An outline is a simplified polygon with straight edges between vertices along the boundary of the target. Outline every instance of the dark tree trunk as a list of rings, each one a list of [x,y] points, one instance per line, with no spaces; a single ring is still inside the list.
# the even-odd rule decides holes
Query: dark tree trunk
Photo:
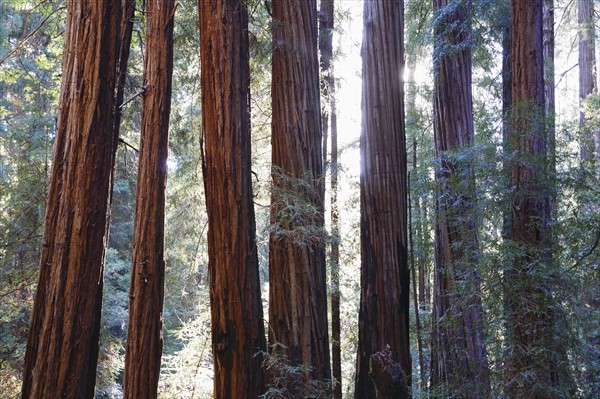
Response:
[[[364,2],[364,18],[362,51],[363,69],[361,152],[362,167],[361,180],[361,294],[359,316],[359,335],[355,395],[357,399],[375,398],[375,387],[369,376],[369,363],[372,355],[384,350],[389,345],[392,357],[405,375],[406,382],[410,387],[411,365],[409,349],[409,274],[407,262],[407,170],[404,118],[404,90],[402,78],[404,53],[403,38],[403,2],[396,0],[374,0]]]
[[[511,227],[508,235],[512,261],[505,271],[505,299],[507,322],[507,350],[505,382],[505,394],[510,398],[542,398],[569,397],[569,387],[565,380],[567,360],[561,355],[559,333],[556,328],[557,317],[555,300],[551,294],[553,274],[547,243],[551,214],[549,205],[548,152],[549,148],[547,130],[545,125],[546,103],[544,82],[543,19],[542,0],[512,0],[511,44],[512,100],[509,110],[509,152],[515,156],[510,160],[511,211]]]
[[[68,1],[60,103],[40,265],[40,273],[25,361],[22,398],[93,398],[95,385],[102,291],[102,276],[111,174],[116,146],[113,125],[113,118],[120,15],[121,7],[119,2],[99,0],[92,2]]]
[[[543,0],[543,40],[544,74],[545,122],[547,141],[547,166],[549,183],[547,187],[545,196],[547,203],[545,213],[547,213],[549,218],[553,217],[556,200],[556,195],[553,186],[553,182],[556,176],[556,161],[555,157],[556,145],[555,112],[555,88],[554,47],[554,0]],[[545,260],[551,264],[553,261],[552,247],[553,245],[553,237],[550,220],[548,222],[543,236],[544,254]]]
[[[209,223],[208,236],[212,335],[212,348],[214,360],[214,398],[256,398],[265,391],[265,378],[258,352],[266,350],[259,280],[255,221],[252,189],[251,170],[250,87],[248,25],[248,13],[244,3],[237,0],[200,0],[202,115],[204,142],[203,170]]]
[[[418,261],[419,279],[418,283],[419,299],[419,303],[420,307],[428,307],[431,303],[431,261],[429,249],[432,247],[429,226],[429,214],[427,204],[427,200],[425,197],[417,198],[415,209],[416,209],[417,231],[418,236],[417,240],[421,249],[419,255]]]
[[[579,46],[579,87],[580,109],[580,128],[583,128],[580,146],[582,160],[590,165],[596,162],[600,165],[600,131],[595,133],[585,129],[586,125],[586,116],[583,110],[584,101],[586,97],[593,93],[597,93],[596,80],[595,34],[594,29],[594,0],[578,0]]]
[[[163,345],[162,334],[162,316],[164,292],[164,239],[165,193],[168,151],[168,134],[172,84],[173,52],[174,0],[146,1],[147,24],[146,29],[146,50],[144,68],[144,95],[141,126],[140,154],[137,185],[130,295],[128,332],[126,348],[124,383],[124,398],[156,398]]]
[[[342,399],[341,348],[340,292],[340,226],[339,211],[337,199],[338,189],[338,155],[336,101],[335,96],[335,80],[332,63],[333,50],[334,12],[334,0],[321,0],[320,7],[319,44],[321,56],[321,69],[324,77],[322,85],[325,99],[322,112],[324,162],[326,162],[327,133],[330,121],[331,129],[331,143],[330,166],[331,174],[330,187],[331,209],[331,235],[332,235],[330,260],[331,264],[331,284],[330,295],[331,299],[332,369],[332,376],[335,381],[333,387],[333,399]]]
[[[427,388],[427,384],[425,374],[425,364],[423,351],[422,332],[420,317],[420,309],[417,291],[417,283],[414,246],[413,232],[412,213],[411,188],[411,177],[409,172],[407,186],[408,198],[408,220],[409,224],[408,229],[410,259],[411,277],[415,317],[415,330],[417,338],[417,342],[419,365],[420,387],[421,391],[426,392]],[[413,171],[416,171],[416,139],[413,143]]]
[[[325,244],[321,238],[323,227],[324,190],[321,123],[319,89],[319,65],[317,55],[317,9],[315,0],[273,1],[272,112],[272,175],[273,181],[271,219],[273,231],[270,236],[270,274],[269,341],[271,345],[278,343],[286,347],[285,353],[293,365],[304,365],[312,369],[307,378],[330,380],[331,376],[327,319]]]
[[[434,294],[433,305],[431,369],[431,389],[444,391],[446,397],[461,398],[487,398],[490,394],[490,379],[483,326],[484,318],[481,300],[477,228],[475,182],[472,161],[464,152],[469,151],[474,142],[472,86],[472,61],[470,45],[469,3],[461,3],[450,8],[448,0],[434,0],[434,12],[437,16],[435,28],[434,61],[434,110],[433,114],[436,157],[436,180],[438,187],[436,199]]]

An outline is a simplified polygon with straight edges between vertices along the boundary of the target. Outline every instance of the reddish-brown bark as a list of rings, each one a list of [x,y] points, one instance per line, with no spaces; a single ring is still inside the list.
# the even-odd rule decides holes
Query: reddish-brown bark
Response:
[[[372,355],[385,349],[389,345],[392,356],[399,365],[410,386],[411,366],[409,347],[409,275],[407,261],[407,167],[404,120],[404,91],[402,78],[404,50],[403,41],[403,2],[398,0],[374,0],[364,2],[364,19],[362,53],[363,69],[361,152],[361,294],[359,320],[357,368],[355,395],[357,399],[375,399],[375,387],[369,376],[369,362]]]
[[[272,111],[272,151],[273,179],[271,221],[274,230],[270,237],[269,260],[270,264],[269,337],[270,344],[280,343],[284,345],[291,364],[311,367],[310,379],[330,380],[329,341],[328,337],[324,240],[314,237],[313,233],[323,228],[323,205],[324,189],[319,88],[319,65],[317,55],[317,43],[318,37],[316,0],[288,0],[273,2]],[[290,208],[299,210],[300,214],[293,215],[288,212]]]
[[[467,154],[456,154],[460,151],[469,151],[474,141],[472,85],[472,60],[470,46],[468,42],[470,33],[468,4],[462,3],[449,6],[449,0],[434,0],[434,11],[438,16],[435,28],[434,99],[434,128],[436,159],[436,180],[438,192],[436,196],[435,255],[431,369],[431,388],[445,393],[450,398],[487,398],[490,394],[490,380],[483,327],[483,310],[481,300],[476,211],[475,183],[472,162]]]
[[[543,21],[542,0],[512,0],[511,46],[511,103],[509,114],[508,150],[513,156],[509,163],[511,195],[510,229],[507,233],[511,259],[504,272],[505,284],[505,302],[507,322],[507,348],[505,382],[505,395],[510,398],[543,398],[570,397],[567,364],[567,360],[560,346],[559,333],[556,328],[557,315],[552,290],[553,269],[548,237],[551,217],[548,174],[548,132],[546,126],[543,45]]]
[[[261,298],[260,294],[251,172],[251,152],[248,21],[246,5],[238,0],[200,0],[202,119],[204,138],[204,180],[209,224],[208,237],[212,334],[212,346],[214,361],[214,397],[226,399],[257,397],[265,391],[265,378],[258,352],[266,351]]]
[[[578,20],[580,32],[579,33],[579,87],[580,109],[580,128],[586,127],[586,117],[583,108],[585,98],[592,93],[597,93],[596,80],[596,69],[594,19],[594,0],[578,0]],[[598,167],[600,167],[598,160],[600,157],[600,131],[595,133],[583,130],[581,141],[581,159],[589,163],[598,162]]]
[[[113,126],[114,122],[115,88],[121,6],[119,2],[99,0],[92,2],[68,1],[60,103],[40,265],[40,274],[24,368],[22,398],[93,398],[95,385],[102,290],[102,272],[110,180],[116,146]]]
[[[162,313],[164,293],[164,238],[165,192],[168,150],[168,135],[171,95],[173,60],[173,34],[174,0],[146,1],[147,24],[146,29],[146,50],[144,66],[144,98],[143,102],[140,153],[137,185],[130,295],[128,332],[126,349],[123,398],[156,398],[162,351]]]

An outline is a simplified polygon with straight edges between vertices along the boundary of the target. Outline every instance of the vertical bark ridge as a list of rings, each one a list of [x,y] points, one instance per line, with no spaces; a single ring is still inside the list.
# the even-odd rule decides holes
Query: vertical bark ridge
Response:
[[[145,88],[142,115],[142,125],[136,201],[130,295],[129,320],[126,350],[124,384],[124,398],[157,398],[157,392],[163,343],[162,334],[162,314],[164,294],[164,275],[165,271],[164,252],[165,189],[167,169],[169,121],[171,98],[173,57],[174,0],[161,0],[146,2],[147,23],[146,28],[146,51],[144,63],[144,82]]]
[[[490,380],[483,327],[484,323],[481,296],[479,266],[475,185],[473,166],[468,154],[474,142],[472,83],[472,60],[470,44],[469,2],[452,3],[447,0],[434,0],[434,11],[437,15],[435,28],[434,99],[434,129],[436,156],[436,181],[438,185],[436,199],[434,296],[433,307],[431,380],[432,389],[440,389],[447,397],[462,398],[487,398],[490,394]]]
[[[579,76],[580,126],[583,130],[581,140],[581,159],[589,164],[597,163],[596,167],[600,167],[600,133],[595,132],[586,131],[586,116],[583,109],[585,97],[593,93],[597,93],[596,80],[596,68],[594,18],[594,0],[578,0],[579,48],[578,56]]]
[[[511,50],[511,105],[509,109],[509,153],[515,156],[509,161],[511,196],[511,224],[508,243],[510,248],[511,263],[504,272],[508,347],[506,360],[505,393],[509,398],[551,398],[572,396],[567,378],[567,360],[560,347],[560,333],[555,326],[559,319],[558,306],[552,294],[553,281],[555,274],[549,257],[547,240],[551,216],[549,203],[548,154],[548,134],[546,124],[546,102],[544,81],[543,0],[530,1],[512,0]]]
[[[214,361],[214,398],[232,399],[254,398],[265,392],[265,378],[258,352],[265,352],[266,348],[259,280],[255,219],[252,190],[251,169],[250,89],[248,25],[248,13],[244,3],[237,0],[200,0],[202,115],[204,138],[204,154],[203,169],[209,225],[208,235],[212,336],[212,346]]]
[[[407,181],[404,115],[403,59],[404,55],[403,36],[403,3],[397,0],[365,1],[362,51],[363,73],[362,100],[363,119],[361,133],[361,292],[359,316],[359,334],[355,398],[375,398],[375,387],[369,376],[369,363],[372,355],[385,350],[388,345],[395,360],[400,366],[410,386],[411,366],[409,347],[409,277],[407,261]]]
[[[272,152],[273,178],[271,224],[276,227],[270,238],[270,250],[269,255],[270,271],[269,344],[281,343],[287,348],[286,353],[294,366],[300,364],[311,368],[311,378],[329,380],[331,376],[327,322],[325,258],[324,240],[303,233],[303,229],[318,230],[323,228],[323,207],[324,189],[322,143],[319,91],[319,65],[317,55],[317,9],[315,0],[289,0],[273,2],[272,111]],[[302,209],[302,216],[294,218],[287,213],[290,206]]]
[[[22,398],[93,398],[95,385],[102,291],[102,277],[110,178],[114,160],[113,109],[115,98],[115,76],[118,51],[117,42],[121,10],[118,2],[100,0],[90,3],[73,1],[68,3],[59,111],[40,265],[40,274],[25,359]]]

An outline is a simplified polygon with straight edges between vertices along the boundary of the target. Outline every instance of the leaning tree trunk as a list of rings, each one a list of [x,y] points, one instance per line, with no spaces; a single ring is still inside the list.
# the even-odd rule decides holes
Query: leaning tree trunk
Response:
[[[272,112],[272,195],[270,248],[269,257],[270,269],[269,344],[282,344],[291,364],[308,366],[313,370],[306,377],[328,381],[331,375],[327,321],[326,278],[323,224],[324,189],[319,88],[319,65],[317,55],[317,15],[316,0],[273,1]]]
[[[434,0],[434,11],[436,15],[434,51],[436,55],[434,65],[434,129],[436,156],[436,180],[438,187],[436,199],[434,297],[433,305],[431,371],[431,389],[445,392],[446,396],[456,398],[486,398],[490,396],[490,379],[483,326],[484,322],[481,294],[479,269],[475,183],[472,159],[465,152],[470,152],[474,141],[471,50],[467,42],[470,38],[469,7],[468,2],[449,7],[449,0]]]
[[[209,225],[208,235],[212,339],[214,366],[214,398],[254,398],[265,392],[265,378],[258,353],[266,350],[259,280],[251,170],[250,88],[248,26],[248,14],[245,4],[237,0],[200,0],[201,78],[204,145],[203,169]]]
[[[551,292],[553,275],[552,264],[548,255],[546,239],[551,217],[548,194],[548,143],[545,122],[545,102],[543,48],[543,23],[542,0],[512,0],[511,44],[512,101],[509,111],[509,153],[515,153],[509,164],[512,191],[511,200],[511,224],[508,240],[512,261],[505,271],[505,301],[507,321],[507,349],[505,383],[505,394],[510,398],[536,398],[569,397],[570,393],[566,358],[561,355],[559,333],[556,328],[558,315],[556,311],[558,305]]]
[[[121,9],[119,2],[99,0],[92,2],[68,1],[62,77],[62,87],[40,266],[40,274],[25,360],[22,398],[90,398],[94,397],[102,293],[103,265],[110,179],[116,145],[113,130],[113,115],[119,28]]]
[[[372,356],[385,350],[389,345],[390,351],[386,359],[392,358],[404,375],[406,385],[410,385],[411,367],[409,348],[409,276],[407,258],[407,169],[404,118],[404,91],[402,78],[404,50],[403,41],[403,2],[398,0],[375,0],[364,2],[363,53],[363,70],[361,150],[362,169],[361,178],[361,293],[359,319],[357,370],[354,396],[358,399],[375,398],[376,387],[369,375],[369,364]]]
[[[164,239],[165,195],[168,149],[168,138],[173,62],[173,48],[174,0],[147,1],[146,50],[144,68],[144,99],[143,103],[140,154],[138,173],[130,293],[129,319],[126,349],[124,383],[124,398],[157,398],[157,392],[163,343],[162,336],[162,315],[164,292]]]

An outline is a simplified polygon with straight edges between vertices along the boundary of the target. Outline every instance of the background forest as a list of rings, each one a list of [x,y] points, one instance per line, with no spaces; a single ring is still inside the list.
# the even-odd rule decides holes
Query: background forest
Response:
[[[459,306],[463,315],[477,307],[488,372],[485,377],[459,374],[465,380],[489,381],[488,393],[470,397],[512,398],[510,380],[528,376],[506,376],[515,349],[508,337],[513,327],[526,324],[527,300],[543,302],[542,310],[554,322],[551,337],[534,357],[558,359],[552,390],[533,397],[600,398],[600,157],[600,101],[596,68],[600,2],[591,0],[545,0],[544,52],[545,81],[555,92],[554,110],[538,118],[555,139],[550,146],[541,192],[549,194],[552,216],[541,233],[549,238],[538,267],[525,270],[530,285],[520,286],[511,277],[511,262],[523,256],[522,249],[506,238],[511,234],[506,209],[514,190],[508,171],[519,152],[507,142],[506,59],[511,12],[510,0],[434,1],[404,0],[404,74],[408,204],[408,264],[411,275],[409,324],[413,398],[451,397],[447,390],[457,389],[455,397],[469,397],[449,377],[440,376],[440,346],[444,328],[443,299],[436,297],[436,282],[446,277],[435,265],[443,258],[439,244],[444,217],[469,203],[455,220],[476,236],[460,235],[447,252],[471,251],[477,257],[448,285],[457,284],[448,307]],[[25,352],[36,291],[61,84],[67,1],[0,0],[0,399],[20,398]],[[163,321],[164,343],[158,391],[158,398],[213,398],[208,230],[201,146],[203,140],[200,77],[200,38],[197,0],[179,0],[175,7],[173,47],[173,74],[169,133],[164,242],[165,278]],[[337,116],[337,138],[325,135],[325,229],[307,227],[308,240],[320,240],[327,245],[327,292],[339,292],[341,391],[344,397],[355,397],[361,287],[361,207],[359,147],[361,128],[361,49],[363,1],[335,0],[333,29],[321,29],[320,35],[333,35],[332,76],[321,70],[323,114]],[[109,236],[105,258],[99,357],[95,390],[97,398],[122,398],[133,250],[134,219],[142,116],[142,95],[147,19],[142,2],[137,0],[124,95],[119,143],[115,160]],[[271,221],[271,50],[271,1],[248,0],[252,158],[252,178],[261,297],[265,318],[269,313],[269,240],[277,226]],[[472,53],[472,105],[473,141],[464,147],[439,149],[435,113],[448,104],[434,83],[442,61],[467,49]],[[279,381],[295,380],[306,371],[272,355],[264,363],[281,373]],[[441,38],[463,32],[469,28],[467,40],[446,44]],[[265,398],[287,397],[281,385],[272,385]],[[461,182],[459,199],[444,185],[453,178]],[[316,387],[307,397],[331,397],[326,388]],[[447,19],[459,9],[468,3],[463,19]],[[331,255],[331,247],[338,247],[338,262]],[[333,310],[330,298],[328,315],[330,327]],[[330,330],[329,343],[339,341]],[[448,98],[458,98],[457,89]]]

